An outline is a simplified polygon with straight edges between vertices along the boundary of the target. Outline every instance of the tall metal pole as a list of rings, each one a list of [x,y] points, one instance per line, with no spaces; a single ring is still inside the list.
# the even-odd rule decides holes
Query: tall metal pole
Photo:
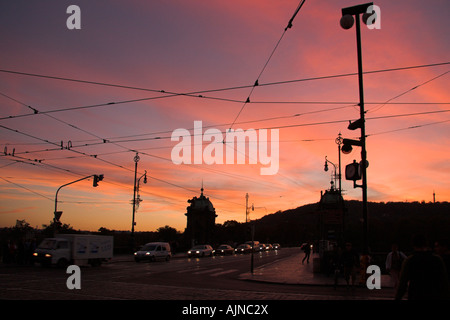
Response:
[[[335,141],[338,146],[338,168],[339,190],[339,195],[342,195],[342,187],[341,182],[342,178],[341,171],[341,145],[343,140],[341,136],[341,134],[339,131],[338,137]]]
[[[133,203],[132,221],[131,236],[131,250],[134,250],[134,234],[135,218],[136,200],[137,180],[137,168],[140,158],[138,155],[138,153],[137,152],[134,158],[135,166],[134,184]]]
[[[358,61],[358,70],[360,106],[360,118],[362,123],[361,128],[361,160],[362,189],[363,211],[363,253],[368,255],[368,233],[367,210],[367,169],[366,171],[367,163],[366,143],[365,122],[364,98],[363,81],[362,58],[361,40],[360,29],[360,14],[356,14],[355,20],[356,24],[357,49]]]
[[[57,208],[58,200],[58,194],[60,190],[64,187],[75,183],[95,176],[96,175],[90,175],[83,178],[67,183],[59,187],[56,192],[55,196],[55,200],[54,219],[54,227],[53,225],[54,232],[54,236],[56,236],[57,229],[56,225],[58,218],[59,220],[58,213],[59,215],[63,212],[58,212]]]
[[[248,220],[248,200],[249,196],[247,192],[246,194],[246,213],[245,220],[246,224]]]

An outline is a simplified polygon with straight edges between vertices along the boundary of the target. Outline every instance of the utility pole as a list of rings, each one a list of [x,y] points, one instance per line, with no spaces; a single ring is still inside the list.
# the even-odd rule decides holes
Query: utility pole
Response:
[[[368,164],[367,159],[366,144],[365,121],[364,96],[363,81],[362,55],[361,40],[360,16],[367,13],[368,9],[374,4],[372,3],[368,3],[359,5],[342,9],[342,17],[340,23],[342,28],[346,29],[350,29],[355,22],[356,30],[357,53],[358,73],[360,118],[352,123],[349,124],[348,129],[353,130],[359,128],[361,131],[361,135],[360,140],[343,139],[342,153],[347,153],[351,152],[351,146],[356,145],[361,147],[361,162],[359,165],[360,175],[362,179],[362,185],[357,185],[354,181],[354,187],[362,187],[363,217],[363,239],[362,244],[364,257],[368,255],[368,245],[367,198],[367,168]],[[347,179],[352,180],[356,181],[356,179]]]
[[[247,224],[248,220],[248,212],[249,214],[248,207],[248,200],[249,196],[247,192],[246,195],[246,210],[245,221]]]
[[[136,224],[135,219],[136,208],[136,204],[140,205],[138,204],[141,200],[138,195],[138,200],[135,194],[139,193],[139,187],[140,181],[144,176],[144,183],[147,183],[147,173],[146,169],[145,172],[138,180],[137,177],[137,171],[138,163],[140,159],[137,152],[134,158],[135,165],[134,186],[132,205],[133,205],[132,219],[131,238],[131,249],[133,252],[135,243],[134,238],[134,228]]]
[[[339,132],[338,136],[335,140],[335,142],[338,146],[338,172],[339,190],[339,194],[342,195],[342,187],[341,182],[342,178],[341,171],[341,146],[343,139],[340,132]]]
[[[135,220],[136,200],[137,180],[137,171],[138,163],[140,159],[137,152],[134,158],[135,166],[134,182],[133,201],[132,223],[131,234],[131,249],[133,252],[134,248],[134,234]]]

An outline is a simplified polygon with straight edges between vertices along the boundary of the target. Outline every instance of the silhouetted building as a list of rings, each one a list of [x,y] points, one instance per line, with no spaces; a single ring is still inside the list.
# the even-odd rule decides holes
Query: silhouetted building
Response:
[[[203,187],[201,187],[201,196],[191,198],[187,202],[191,204],[187,207],[187,226],[185,232],[186,239],[191,245],[198,244],[209,244],[212,242],[215,225],[215,219],[217,216],[213,205],[209,199],[203,195]]]
[[[344,220],[346,209],[344,204],[344,200],[339,190],[332,188],[330,190],[326,190],[324,194],[321,194],[321,197],[319,205],[320,221],[320,228],[321,240],[330,240],[339,242],[343,240],[344,226]]]

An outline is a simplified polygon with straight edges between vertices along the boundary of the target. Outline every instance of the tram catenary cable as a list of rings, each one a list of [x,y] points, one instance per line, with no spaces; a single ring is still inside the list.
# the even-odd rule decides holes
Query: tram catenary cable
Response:
[[[0,73],[7,73],[58,80],[65,81],[71,81],[88,84],[106,86],[148,91],[157,92],[165,95],[163,96],[151,97],[114,102],[110,102],[85,106],[81,106],[42,111],[39,113],[52,113],[69,111],[115,105],[150,100],[181,96],[187,96],[197,98],[203,98],[220,99],[222,98],[206,97],[200,94],[215,92],[220,92],[233,90],[249,88],[253,87],[255,85],[247,85],[223,88],[189,92],[187,93],[172,93],[168,94],[169,91],[163,90],[156,90],[113,84],[91,81],[59,77],[29,73],[0,69]],[[260,83],[257,85],[261,87],[265,86],[280,85],[301,82],[319,80],[332,79],[357,75],[357,73],[347,73],[345,74],[341,74],[315,77],[281,81],[264,83]],[[420,68],[433,67],[445,65],[449,65],[450,62],[443,62],[439,63],[402,67],[362,72],[365,74],[372,74],[397,71],[410,70]],[[31,116],[38,113],[32,112],[34,113],[10,116],[0,118],[0,120],[10,119],[18,117]],[[241,103],[243,101],[238,100],[226,99],[229,101]]]

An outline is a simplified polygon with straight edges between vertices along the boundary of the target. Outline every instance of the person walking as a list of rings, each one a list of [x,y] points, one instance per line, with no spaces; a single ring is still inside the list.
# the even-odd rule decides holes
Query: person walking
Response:
[[[446,267],[447,275],[449,281],[450,283],[450,252],[449,241],[446,239],[441,239],[435,242],[435,253],[440,256],[443,260]]]
[[[426,238],[422,235],[416,235],[413,239],[413,245],[414,253],[404,261],[400,275],[399,283],[395,298],[397,300],[401,300],[405,293],[408,292],[408,300],[445,300],[450,298],[449,287],[449,283],[445,266],[442,258],[434,254],[428,248]]]
[[[393,284],[395,292],[396,292],[398,287],[401,268],[403,263],[403,261],[407,259],[407,256],[402,252],[398,250],[398,246],[395,242],[393,245],[392,243],[392,250],[387,256],[385,264],[386,268],[386,271],[390,274],[391,280]]]
[[[344,269],[344,277],[347,283],[347,289],[350,285],[350,277],[351,279],[351,289],[355,285],[356,275],[360,265],[360,261],[358,253],[352,248],[352,244],[348,241],[345,246],[345,249],[341,256],[342,260],[342,264]]]
[[[309,265],[309,260],[311,251],[311,247],[309,243],[305,243],[304,245],[303,243],[303,252],[304,250],[305,255],[302,261],[302,264],[304,264],[305,259]]]

